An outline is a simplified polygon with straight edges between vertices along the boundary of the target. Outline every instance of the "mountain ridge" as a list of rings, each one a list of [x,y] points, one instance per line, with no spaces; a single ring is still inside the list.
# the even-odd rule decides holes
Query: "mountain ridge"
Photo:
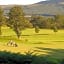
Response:
[[[48,4],[52,3],[50,4],[54,3],[59,4],[57,3],[64,2],[64,0],[47,0],[45,1],[41,1],[35,4],[45,4],[43,3],[47,4],[50,3]]]
[[[33,14],[46,15],[50,15],[63,14],[64,16],[64,3],[63,5],[64,0],[49,0],[45,1],[42,1],[34,4],[28,5],[19,5],[22,6],[23,9],[26,15],[27,14],[28,16],[28,14],[32,15]],[[12,5],[1,5],[0,6],[2,6],[2,8],[3,8],[5,12],[4,11],[5,14],[9,12],[10,8],[16,5],[16,4]]]

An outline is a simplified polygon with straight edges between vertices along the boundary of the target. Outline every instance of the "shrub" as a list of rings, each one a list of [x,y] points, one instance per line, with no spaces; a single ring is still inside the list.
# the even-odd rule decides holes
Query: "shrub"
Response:
[[[45,57],[43,55],[37,56],[38,55],[33,55],[31,51],[31,53],[29,52],[25,54],[27,55],[25,55],[18,53],[13,53],[4,51],[2,52],[1,50],[0,55],[0,64],[63,64],[64,62],[64,60],[60,63],[61,62],[56,59]]]

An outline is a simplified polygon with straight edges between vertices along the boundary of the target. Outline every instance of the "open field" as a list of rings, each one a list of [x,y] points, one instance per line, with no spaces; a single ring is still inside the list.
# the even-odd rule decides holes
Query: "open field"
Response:
[[[58,58],[62,59],[60,58],[64,58],[64,30],[58,30],[58,32],[56,33],[53,32],[53,30],[42,29],[41,28],[39,33],[35,33],[34,30],[35,29],[29,29],[23,30],[21,35],[21,39],[19,39],[15,36],[17,35],[12,31],[13,30],[8,28],[8,27],[3,28],[5,27],[2,27],[2,35],[0,37],[0,50],[3,51],[5,51],[3,50],[19,53],[17,52],[24,53],[29,51],[33,52],[32,51],[36,54],[40,54],[47,55],[50,57]],[[10,41],[8,40],[12,40],[11,39],[17,43],[18,45],[18,47],[7,46],[6,44],[8,44],[6,43]]]

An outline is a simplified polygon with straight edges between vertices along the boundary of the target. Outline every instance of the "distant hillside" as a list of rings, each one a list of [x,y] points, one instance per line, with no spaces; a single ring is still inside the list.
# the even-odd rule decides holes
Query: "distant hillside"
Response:
[[[46,1],[43,1],[36,3],[32,5],[26,6],[23,7],[25,12],[29,14],[33,13],[34,14],[49,14],[53,15],[58,14],[64,14],[64,4],[62,4],[64,1],[64,0],[50,0]]]
[[[64,0],[49,0],[47,1],[43,1],[30,5],[26,5],[22,6],[25,13],[26,14],[35,14],[48,15],[53,15],[60,14],[64,14]],[[15,5],[1,5],[5,12],[4,11],[5,14],[8,13],[10,8],[14,6]]]
[[[43,1],[36,3],[39,4],[48,4],[49,3],[50,4],[55,3],[53,4],[57,3],[57,4],[61,2],[64,2],[64,0],[46,0],[48,1]]]

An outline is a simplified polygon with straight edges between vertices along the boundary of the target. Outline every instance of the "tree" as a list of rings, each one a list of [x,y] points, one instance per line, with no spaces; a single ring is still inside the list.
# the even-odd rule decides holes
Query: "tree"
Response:
[[[35,32],[38,33],[39,33],[39,27],[37,26],[35,26]]]
[[[55,33],[59,31],[58,30],[56,26],[55,26],[53,30],[54,30]]]
[[[14,6],[14,7],[10,9],[8,22],[8,26],[14,30],[18,38],[20,38],[21,34],[21,30],[25,29],[28,22],[26,21],[24,17],[24,13],[21,7],[22,6]]]
[[[0,36],[2,34],[1,29],[2,26],[4,22],[3,23],[4,19],[3,9],[0,7]]]
[[[32,17],[30,22],[33,24],[33,27],[38,26],[40,28],[48,28],[50,23],[46,20],[48,19],[42,16],[35,16],[37,15],[33,16]]]
[[[52,18],[47,18],[47,28],[51,29],[52,28],[54,23],[54,19]]]
[[[55,33],[58,32],[58,29],[56,25],[54,25],[53,28],[53,30]]]
[[[61,29],[62,28],[63,30],[64,26],[64,15],[56,15],[55,17],[57,25],[57,27]]]

